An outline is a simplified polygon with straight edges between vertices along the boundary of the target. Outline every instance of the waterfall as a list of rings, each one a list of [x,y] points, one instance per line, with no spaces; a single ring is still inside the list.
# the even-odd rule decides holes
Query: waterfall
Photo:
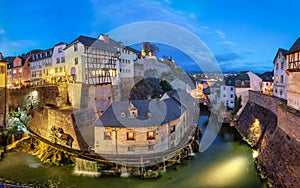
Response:
[[[123,165],[121,168],[121,175],[120,176],[125,178],[128,177],[129,177],[129,175],[127,171],[126,165]]]
[[[101,173],[98,171],[97,164],[96,162],[83,159],[79,158],[75,158],[75,167],[74,174],[78,175],[95,176],[100,176]]]
[[[190,145],[188,146],[190,150],[190,156],[195,156],[195,153],[193,151],[192,144],[188,144]]]

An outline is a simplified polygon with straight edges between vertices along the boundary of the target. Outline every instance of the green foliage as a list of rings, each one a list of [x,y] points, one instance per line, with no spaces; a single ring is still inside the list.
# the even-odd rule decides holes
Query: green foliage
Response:
[[[162,89],[164,92],[171,91],[172,89],[171,85],[166,81],[165,80],[161,80],[160,83],[160,85]]]
[[[11,111],[9,116],[7,130],[10,132],[16,132],[18,131],[27,129],[26,125],[28,120],[30,119],[30,117],[25,110],[19,108],[15,111]]]
[[[242,106],[242,100],[241,96],[237,97],[238,96],[235,96],[234,105],[233,115],[236,115],[239,110]]]

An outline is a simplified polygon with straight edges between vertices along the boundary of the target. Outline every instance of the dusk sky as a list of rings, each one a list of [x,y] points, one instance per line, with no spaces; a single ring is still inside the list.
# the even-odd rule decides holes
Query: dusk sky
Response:
[[[49,1],[33,0],[0,0],[1,13],[0,22],[0,50],[4,56],[18,55],[27,52],[32,49],[47,49],[62,41],[69,43],[80,35],[96,37],[101,33],[106,33],[118,27],[135,22],[148,21],[162,21],[178,25],[190,31],[199,37],[213,53],[223,71],[231,71],[250,70],[256,72],[273,71],[273,60],[278,48],[283,48],[288,50],[299,36],[300,30],[299,12],[300,0],[283,1],[275,0],[254,0],[250,1],[234,0],[223,1],[219,0],[197,0],[183,1],[175,0],[153,1],[129,0],[119,1],[109,0],[63,1],[53,0]],[[176,55],[176,50],[169,51],[163,46],[160,51],[160,55],[171,55],[186,70],[194,70],[194,64],[182,54]]]

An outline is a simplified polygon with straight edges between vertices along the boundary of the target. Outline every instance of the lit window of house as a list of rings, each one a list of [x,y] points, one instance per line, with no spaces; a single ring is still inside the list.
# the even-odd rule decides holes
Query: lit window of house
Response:
[[[133,131],[129,131],[128,133],[127,131],[127,140],[135,140],[134,133]]]
[[[175,131],[175,127],[176,129],[175,125],[172,125],[170,128],[170,133],[174,133]]]
[[[105,133],[104,131],[104,140],[111,140],[111,132],[106,131]]]
[[[276,75],[275,80],[277,84],[278,81],[278,75]]]
[[[78,50],[78,45],[76,43],[74,46],[74,52]]]
[[[154,140],[155,138],[155,131],[148,131],[147,134],[147,140]]]

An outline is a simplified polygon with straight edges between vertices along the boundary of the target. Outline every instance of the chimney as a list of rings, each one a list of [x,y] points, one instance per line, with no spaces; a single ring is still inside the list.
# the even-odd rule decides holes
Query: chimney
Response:
[[[2,52],[0,52],[0,60],[4,60],[4,58],[2,54]]]
[[[109,37],[106,33],[104,36],[103,34],[104,42],[108,44],[109,44]]]

